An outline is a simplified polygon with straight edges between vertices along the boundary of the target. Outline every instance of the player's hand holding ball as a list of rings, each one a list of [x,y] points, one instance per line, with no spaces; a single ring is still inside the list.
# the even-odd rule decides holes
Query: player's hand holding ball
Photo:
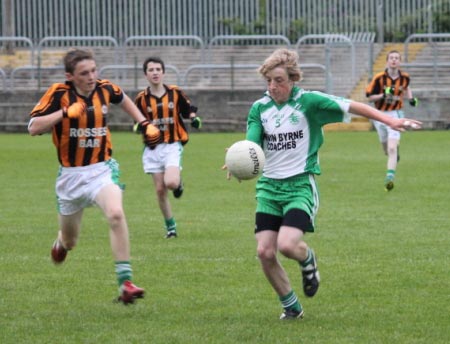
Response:
[[[64,107],[63,110],[63,118],[77,119],[84,115],[86,112],[87,107],[85,103],[83,102],[75,102],[68,107]]]

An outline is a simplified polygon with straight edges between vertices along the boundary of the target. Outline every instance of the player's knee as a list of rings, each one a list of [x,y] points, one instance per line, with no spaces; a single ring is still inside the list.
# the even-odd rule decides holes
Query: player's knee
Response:
[[[303,241],[297,242],[290,240],[286,241],[278,242],[278,249],[281,254],[288,258],[297,258],[299,254],[303,256],[306,255],[307,249],[307,244]]]
[[[287,257],[291,257],[293,254],[295,250],[297,245],[293,245],[295,244],[291,241],[285,241],[283,242],[279,242],[278,245],[278,249],[281,254]]]
[[[116,207],[112,209],[111,209],[107,212],[106,216],[110,224],[115,225],[113,224],[119,223],[123,221],[125,217],[123,209],[120,207]]]
[[[263,247],[262,245],[257,247],[257,252],[258,258],[262,261],[266,261],[275,260],[276,258],[276,251],[270,247],[264,246]]]
[[[165,186],[158,186],[156,189],[156,194],[158,198],[159,199],[163,199],[165,198],[167,194],[167,190]]]
[[[397,153],[397,148],[395,147],[388,147],[387,152],[388,155],[396,155]]]
[[[168,189],[173,190],[177,189],[180,183],[179,180],[168,180],[165,185]]]

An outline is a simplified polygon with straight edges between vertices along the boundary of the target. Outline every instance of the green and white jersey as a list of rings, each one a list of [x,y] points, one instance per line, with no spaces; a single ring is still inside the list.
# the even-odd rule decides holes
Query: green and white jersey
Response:
[[[263,174],[266,178],[283,179],[296,175],[304,173],[320,174],[318,151],[323,142],[323,125],[330,123],[347,121],[350,100],[314,91],[306,91],[294,85],[289,100],[283,104],[276,104],[267,92],[264,97],[256,101],[250,109],[247,122],[247,133],[246,138],[259,144],[263,147],[266,159]]]

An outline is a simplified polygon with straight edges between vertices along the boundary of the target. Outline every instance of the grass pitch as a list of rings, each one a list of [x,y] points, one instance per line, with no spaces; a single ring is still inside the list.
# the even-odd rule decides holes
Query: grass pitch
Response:
[[[375,133],[326,133],[321,155],[323,175],[318,178],[321,196],[316,232],[305,237],[317,253],[322,282],[318,294],[310,300],[302,296],[300,274],[296,263],[281,258],[306,311],[303,321],[281,322],[277,319],[282,310],[276,296],[265,279],[256,258],[253,231],[255,181],[227,181],[222,167],[226,148],[245,134],[193,134],[184,154],[185,193],[180,200],[171,199],[179,229],[179,239],[164,240],[163,222],[156,202],[151,179],[142,173],[140,137],[130,133],[113,133],[114,155],[121,165],[122,180],[127,186],[124,196],[124,204],[130,229],[134,282],[147,290],[146,298],[129,307],[113,303],[117,288],[106,223],[98,209],[93,208],[85,210],[80,241],[62,266],[53,266],[49,254],[57,229],[54,184],[58,166],[50,135],[31,137],[24,134],[1,134],[0,265],[0,343],[321,343],[449,343],[450,285],[449,231],[450,177],[450,132],[423,132],[402,134],[401,157],[394,190],[388,193],[383,188],[386,159],[382,153]]]

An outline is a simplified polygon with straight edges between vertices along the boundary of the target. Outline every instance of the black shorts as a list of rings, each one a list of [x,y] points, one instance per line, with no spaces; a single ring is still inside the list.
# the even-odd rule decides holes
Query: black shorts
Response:
[[[308,231],[312,226],[311,220],[308,214],[304,211],[300,209],[291,209],[282,217],[281,217],[270,214],[258,212],[256,213],[255,226],[255,233],[266,230],[269,230],[278,232],[281,226],[288,226],[297,228],[304,232]]]

